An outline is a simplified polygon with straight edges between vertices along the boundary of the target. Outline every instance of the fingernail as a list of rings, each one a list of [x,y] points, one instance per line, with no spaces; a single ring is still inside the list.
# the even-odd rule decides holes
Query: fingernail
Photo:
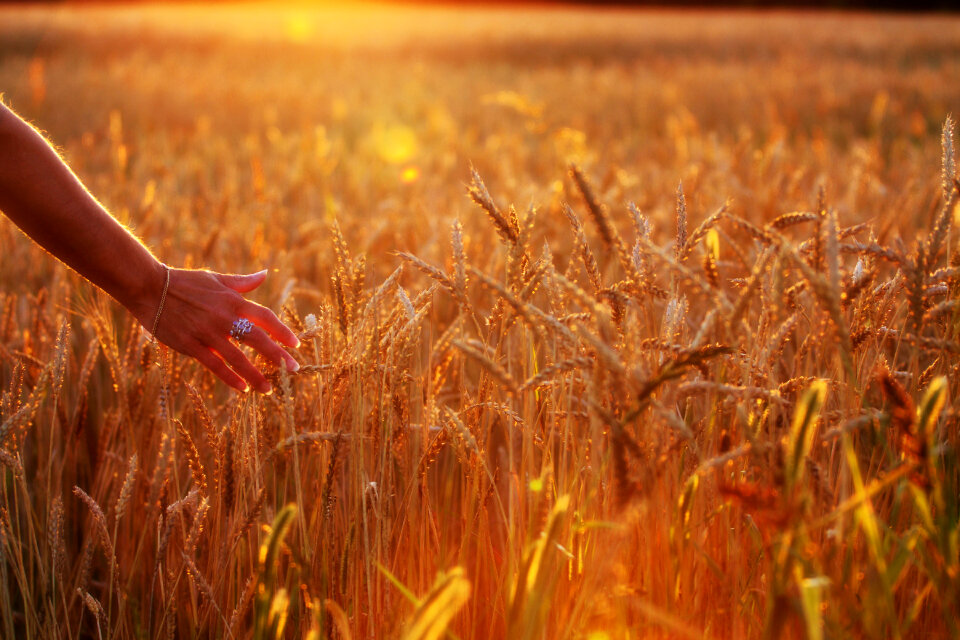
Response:
[[[272,386],[268,383],[263,384],[265,385],[260,386],[259,391],[264,394],[268,394],[273,391],[272,390]]]
[[[300,365],[296,360],[292,360],[289,364],[288,369],[292,372],[296,372],[300,370]]]

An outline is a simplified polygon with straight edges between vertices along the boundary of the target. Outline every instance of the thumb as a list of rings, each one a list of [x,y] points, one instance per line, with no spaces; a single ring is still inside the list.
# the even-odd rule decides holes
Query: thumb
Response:
[[[218,278],[222,284],[240,293],[246,293],[260,286],[264,281],[267,275],[267,268],[255,273],[246,275],[226,274],[218,274]]]

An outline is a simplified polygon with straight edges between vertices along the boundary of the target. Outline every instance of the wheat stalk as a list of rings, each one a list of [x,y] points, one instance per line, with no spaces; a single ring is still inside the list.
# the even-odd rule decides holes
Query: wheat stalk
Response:
[[[497,233],[508,246],[519,244],[519,230],[514,220],[508,221],[502,214],[490,195],[485,185],[476,170],[471,170],[472,183],[468,188],[468,194],[487,214],[493,222]]]
[[[128,470],[123,483],[116,503],[114,507],[114,518],[115,524],[122,517],[131,498],[133,491],[139,462],[137,453],[135,452],[129,459]]]
[[[954,183],[957,173],[953,136],[954,124],[952,115],[948,115],[945,120],[942,129],[941,141],[942,151],[942,179],[941,181],[944,201],[950,201],[955,190]]]

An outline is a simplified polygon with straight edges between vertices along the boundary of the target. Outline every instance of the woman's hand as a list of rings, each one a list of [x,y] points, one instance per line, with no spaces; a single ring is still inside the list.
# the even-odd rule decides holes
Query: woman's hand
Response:
[[[129,309],[146,328],[153,329],[168,271],[135,236],[113,218],[90,194],[44,138],[37,131],[0,102],[0,210],[36,242]],[[158,340],[197,360],[232,387],[245,391],[249,386],[267,393],[271,384],[228,337],[234,322],[244,317],[256,325],[242,340],[276,365],[284,362],[291,371],[299,368],[295,360],[276,343],[297,347],[300,341],[271,311],[240,296],[263,283],[267,271],[249,275],[226,275],[203,271],[171,269],[166,298],[156,328]]]
[[[230,338],[231,327],[237,319],[246,318],[255,326],[243,339],[243,344],[249,345],[269,361],[279,366],[282,361],[290,371],[296,371],[300,364],[279,345],[299,346],[299,339],[271,310],[247,300],[241,295],[258,287],[266,279],[266,270],[250,275],[229,275],[200,270],[171,269],[169,285],[157,327],[157,340],[197,360],[229,385],[241,391],[246,391],[248,386],[265,393],[271,390],[271,384]],[[136,314],[145,328],[151,329],[159,300],[159,290],[154,293],[153,316],[146,312]]]

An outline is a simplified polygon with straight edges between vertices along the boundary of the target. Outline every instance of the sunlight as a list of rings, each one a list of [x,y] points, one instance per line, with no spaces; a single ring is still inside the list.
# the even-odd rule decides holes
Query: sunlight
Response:
[[[417,181],[420,176],[420,171],[418,167],[414,166],[408,166],[404,168],[401,174],[401,181],[405,184],[410,184]]]
[[[391,164],[400,164],[408,161],[416,154],[418,146],[416,135],[411,128],[401,125],[386,126],[376,126],[371,135],[372,141],[377,154],[384,161]]]
[[[315,34],[315,26],[313,20],[304,14],[298,13],[287,18],[284,25],[284,32],[287,39],[292,42],[301,43],[308,41]]]
[[[849,11],[856,2],[821,1],[840,10],[642,8],[565,3],[392,3],[368,1],[0,2],[0,638],[307,638],[513,640],[960,638],[960,234],[960,153],[953,113],[960,112],[960,15]]]

